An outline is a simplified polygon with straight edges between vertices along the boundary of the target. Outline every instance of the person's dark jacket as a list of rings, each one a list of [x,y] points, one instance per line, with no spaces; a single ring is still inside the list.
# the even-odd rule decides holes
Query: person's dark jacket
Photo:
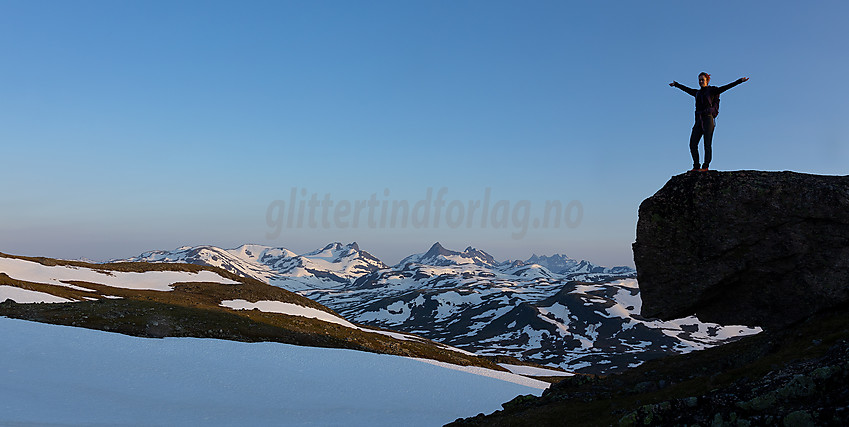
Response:
[[[716,119],[718,114],[720,98],[719,97],[721,93],[742,83],[743,79],[741,78],[733,82],[720,87],[710,86],[698,89],[694,89],[684,86],[677,82],[672,83],[674,86],[695,97],[695,112],[697,116],[704,114],[709,114]]]

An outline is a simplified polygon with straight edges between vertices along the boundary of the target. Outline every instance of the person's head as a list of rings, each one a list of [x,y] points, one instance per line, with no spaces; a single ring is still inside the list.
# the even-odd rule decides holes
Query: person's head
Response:
[[[700,87],[704,88],[704,87],[708,86],[710,79],[710,74],[709,74],[705,72],[701,72],[698,76],[698,79]]]

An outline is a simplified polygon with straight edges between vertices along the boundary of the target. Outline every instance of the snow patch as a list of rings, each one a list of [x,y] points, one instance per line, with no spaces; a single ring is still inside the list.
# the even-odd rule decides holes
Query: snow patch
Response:
[[[106,285],[113,287],[142,290],[170,291],[173,284],[180,282],[211,282],[225,284],[240,284],[238,282],[225,278],[211,271],[190,272],[172,271],[125,272],[106,270],[97,270],[89,268],[70,266],[47,266],[31,261],[12,258],[0,257],[0,272],[6,273],[10,277],[18,280],[63,286],[74,286],[67,283],[75,281]]]
[[[318,309],[303,306],[296,304],[270,300],[264,300],[256,302],[251,302],[241,299],[227,300],[221,302],[221,306],[237,310],[251,310],[256,309],[260,311],[312,318],[319,320],[344,326],[350,328],[358,329],[355,325],[339,317]]]
[[[509,372],[498,371],[481,367],[473,366],[462,366],[429,359],[411,358],[414,360],[418,360],[422,362],[454,370],[470,373],[477,375],[488,377],[510,382],[528,387],[544,390],[550,386],[550,383],[526,377]]]
[[[0,285],[0,302],[10,299],[20,304],[31,303],[58,303],[73,302],[73,300],[68,299],[42,292],[24,289],[6,285]]]
[[[576,374],[557,370],[528,366],[507,364],[503,363],[498,365],[508,370],[512,373],[520,375],[546,377],[573,376]]]

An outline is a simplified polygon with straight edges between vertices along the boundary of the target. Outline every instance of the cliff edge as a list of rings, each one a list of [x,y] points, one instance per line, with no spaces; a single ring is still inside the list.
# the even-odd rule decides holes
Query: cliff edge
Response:
[[[849,176],[822,176],[790,172],[737,171],[732,172],[709,171],[683,174],[672,178],[656,193],[641,203],[633,252],[642,300],[642,316],[673,319],[695,314],[703,321],[774,328],[785,326],[826,309],[849,303]]]

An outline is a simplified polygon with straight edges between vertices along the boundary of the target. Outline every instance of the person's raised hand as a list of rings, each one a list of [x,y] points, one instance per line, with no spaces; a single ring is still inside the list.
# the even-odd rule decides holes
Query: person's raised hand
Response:
[[[743,77],[741,78],[742,82],[745,82],[749,80],[749,78],[747,77]]]
[[[669,84],[670,87],[674,87],[677,82],[675,81],[674,81],[670,83]]]

